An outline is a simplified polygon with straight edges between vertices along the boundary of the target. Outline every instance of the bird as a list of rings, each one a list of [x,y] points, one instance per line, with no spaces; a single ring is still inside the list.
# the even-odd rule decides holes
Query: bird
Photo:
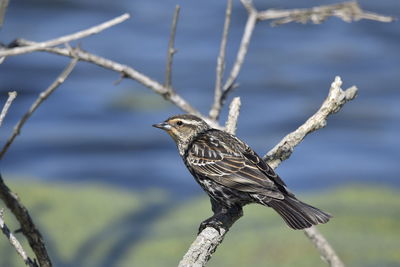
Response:
[[[189,114],[178,114],[170,117],[161,123],[152,125],[167,132],[175,142],[180,155],[189,171],[197,182],[209,196],[215,214],[201,224],[199,231],[207,226],[220,227],[223,223],[218,218],[217,213],[235,209],[241,211],[244,205],[255,203],[272,208],[279,214],[290,228],[298,230],[308,228],[314,225],[327,223],[332,216],[324,211],[298,200],[294,194],[288,190],[287,185],[263,159],[251,148],[244,142],[237,137],[224,131],[210,127],[205,121],[197,116]]]

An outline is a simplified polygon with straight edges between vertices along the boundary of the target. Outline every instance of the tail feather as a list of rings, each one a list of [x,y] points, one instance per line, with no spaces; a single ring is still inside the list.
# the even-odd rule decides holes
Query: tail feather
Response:
[[[288,226],[294,229],[302,229],[311,227],[313,225],[322,224],[328,222],[332,216],[312,206],[300,201],[293,197],[286,196],[285,199],[280,200],[276,199],[272,199],[266,203],[264,203],[274,209],[284,220]]]

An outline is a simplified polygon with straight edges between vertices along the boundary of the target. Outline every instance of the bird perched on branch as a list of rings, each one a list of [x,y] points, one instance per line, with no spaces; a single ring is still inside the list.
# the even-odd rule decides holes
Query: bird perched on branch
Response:
[[[288,226],[294,229],[304,229],[322,223],[327,223],[332,216],[320,210],[297,199],[294,194],[289,191],[281,178],[275,173],[273,169],[246,144],[235,136],[223,131],[211,128],[206,122],[194,115],[184,114],[170,117],[166,121],[152,126],[165,130],[175,141],[180,154],[185,164],[195,179],[210,197],[214,212],[214,216],[203,222],[200,229],[210,226],[218,229],[223,224],[218,219],[217,213],[226,213],[232,209],[241,210],[244,205],[251,203],[258,203],[273,208],[284,220]]]

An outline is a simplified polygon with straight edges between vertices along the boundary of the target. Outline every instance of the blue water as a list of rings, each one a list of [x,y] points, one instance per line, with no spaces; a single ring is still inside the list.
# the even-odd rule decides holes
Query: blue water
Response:
[[[345,105],[343,110],[329,119],[328,127],[310,135],[296,149],[292,157],[279,167],[278,172],[294,191],[324,188],[350,183],[367,183],[399,186],[400,133],[400,29],[398,21],[389,24],[370,21],[362,21],[349,24],[333,18],[320,25],[290,24],[272,28],[265,22],[258,24],[244,65],[238,80],[240,86],[230,96],[241,96],[242,108],[237,135],[263,155],[288,133],[295,129],[317,110],[327,94],[335,75],[340,75],[344,82],[343,89],[357,84],[359,90],[359,98]],[[150,126],[180,111],[146,88],[131,80],[125,80],[117,85],[112,84],[119,78],[118,74],[81,61],[67,80],[37,111],[25,126],[1,164],[3,176],[7,179],[14,177],[37,178],[50,181],[101,182],[134,190],[141,190],[152,187],[162,187],[174,193],[178,197],[191,195],[201,191],[183,166],[172,141],[166,134]],[[78,42],[86,50],[131,66],[157,80],[163,82],[166,51],[172,14],[176,3],[182,6],[176,41],[178,52],[175,57],[173,73],[173,84],[177,91],[203,113],[207,113],[213,97],[216,58],[218,51],[225,7],[224,1],[179,1],[175,0],[141,1],[95,1],[11,1],[3,27],[0,32],[0,41],[7,43],[18,37],[36,41],[43,41],[86,28],[127,12],[133,17],[124,23]],[[16,90],[19,94],[10,111],[0,132],[0,139],[5,142],[14,125],[41,91],[51,84],[67,63],[68,59],[43,52],[7,58],[0,66],[0,79],[1,101],[5,101],[7,91]],[[233,62],[246,19],[246,13],[239,2],[235,0],[227,57],[227,71]],[[400,17],[400,4],[397,0],[374,1],[360,1],[364,9]],[[331,3],[335,1],[268,1],[268,5],[258,0],[257,7],[295,8]],[[226,118],[226,107],[221,120]]]

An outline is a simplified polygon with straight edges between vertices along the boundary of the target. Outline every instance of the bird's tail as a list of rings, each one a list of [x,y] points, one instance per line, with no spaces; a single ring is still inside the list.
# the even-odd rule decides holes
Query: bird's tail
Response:
[[[273,199],[264,204],[267,205],[274,209],[284,220],[288,226],[294,229],[302,229],[311,227],[313,225],[322,224],[328,222],[331,217],[331,215],[320,210],[299,200],[294,197],[290,196],[285,196],[285,199]]]

